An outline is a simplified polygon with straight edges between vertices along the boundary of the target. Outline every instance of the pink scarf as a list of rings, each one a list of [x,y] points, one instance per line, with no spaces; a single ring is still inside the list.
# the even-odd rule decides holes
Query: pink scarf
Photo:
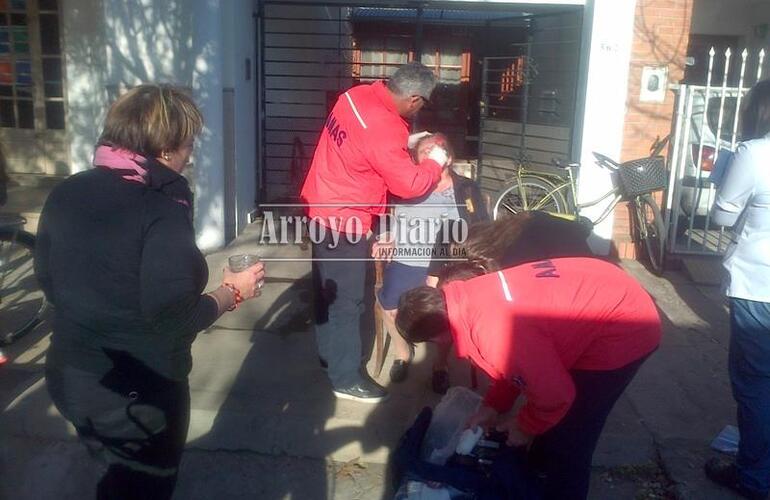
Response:
[[[143,166],[146,161],[145,157],[127,150],[102,145],[97,147],[94,154],[93,165],[97,167],[102,167],[113,171],[125,180],[144,184],[148,184],[147,173],[147,169]]]

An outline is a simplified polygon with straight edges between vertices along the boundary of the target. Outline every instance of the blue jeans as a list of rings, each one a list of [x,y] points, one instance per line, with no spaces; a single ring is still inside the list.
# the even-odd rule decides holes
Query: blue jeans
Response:
[[[731,335],[729,357],[729,369],[734,397],[737,403],[737,417],[740,434],[740,443],[736,462],[741,483],[746,487],[759,493],[767,494],[770,490],[770,303],[731,298],[730,305]]]

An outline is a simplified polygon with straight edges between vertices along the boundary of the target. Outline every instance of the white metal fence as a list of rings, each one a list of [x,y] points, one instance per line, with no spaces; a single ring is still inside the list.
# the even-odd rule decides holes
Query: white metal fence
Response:
[[[672,134],[672,146],[669,152],[670,178],[667,194],[665,219],[668,230],[668,252],[674,254],[718,255],[724,252],[733,235],[729,229],[715,226],[711,221],[710,212],[716,193],[716,188],[711,178],[712,171],[720,156],[733,151],[740,140],[740,111],[743,99],[751,86],[762,79],[766,53],[764,49],[752,54],[745,48],[737,57],[729,47],[724,53],[719,53],[712,47],[708,54],[709,59],[705,85],[691,85],[683,84],[674,89],[676,93],[676,112]],[[716,74],[715,65],[722,66],[720,74]]]

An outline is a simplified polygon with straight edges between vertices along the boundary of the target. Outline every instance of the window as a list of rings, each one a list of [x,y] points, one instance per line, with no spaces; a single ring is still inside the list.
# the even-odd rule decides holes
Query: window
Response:
[[[499,100],[504,100],[507,96],[516,92],[524,85],[526,78],[527,56],[517,56],[509,66],[505,68],[501,75]]]
[[[62,61],[59,28],[58,4],[56,0],[0,0],[0,127],[24,129],[65,129]]]
[[[468,82],[470,75],[470,52],[466,51],[458,44],[441,40],[433,42],[429,41],[423,44],[423,49],[421,57],[421,62],[425,65],[433,69],[438,79],[439,83],[457,85],[463,82]]]
[[[384,36],[361,38],[356,44],[353,56],[353,77],[364,81],[382,79],[390,77],[398,67],[413,60],[415,55],[411,49],[413,41],[409,36],[393,37]],[[423,64],[433,69],[440,83],[457,85],[463,82],[468,82],[470,77],[470,53],[461,49],[459,45],[427,41],[423,45],[421,59]]]
[[[409,40],[403,38],[383,37],[381,38],[369,38],[362,40],[354,53],[354,77],[363,81],[367,81],[387,78],[391,76],[399,66],[409,62],[411,55],[409,49]]]

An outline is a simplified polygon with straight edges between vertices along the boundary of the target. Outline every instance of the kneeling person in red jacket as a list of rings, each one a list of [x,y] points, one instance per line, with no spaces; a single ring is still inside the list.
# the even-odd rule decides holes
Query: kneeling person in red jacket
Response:
[[[532,262],[463,281],[447,281],[439,289],[420,287],[401,296],[396,322],[397,327],[409,342],[454,342],[457,356],[468,360],[486,372],[493,382],[486,394],[482,408],[470,421],[469,425],[496,426],[507,433],[509,445],[519,446],[530,445],[530,464],[546,476],[545,497],[556,499],[586,498],[588,491],[592,455],[608,414],[642,363],[658,346],[661,335],[660,318],[652,299],[638,283],[617,266],[598,259],[578,257]],[[525,395],[525,403],[515,415],[507,416],[519,394]]]

